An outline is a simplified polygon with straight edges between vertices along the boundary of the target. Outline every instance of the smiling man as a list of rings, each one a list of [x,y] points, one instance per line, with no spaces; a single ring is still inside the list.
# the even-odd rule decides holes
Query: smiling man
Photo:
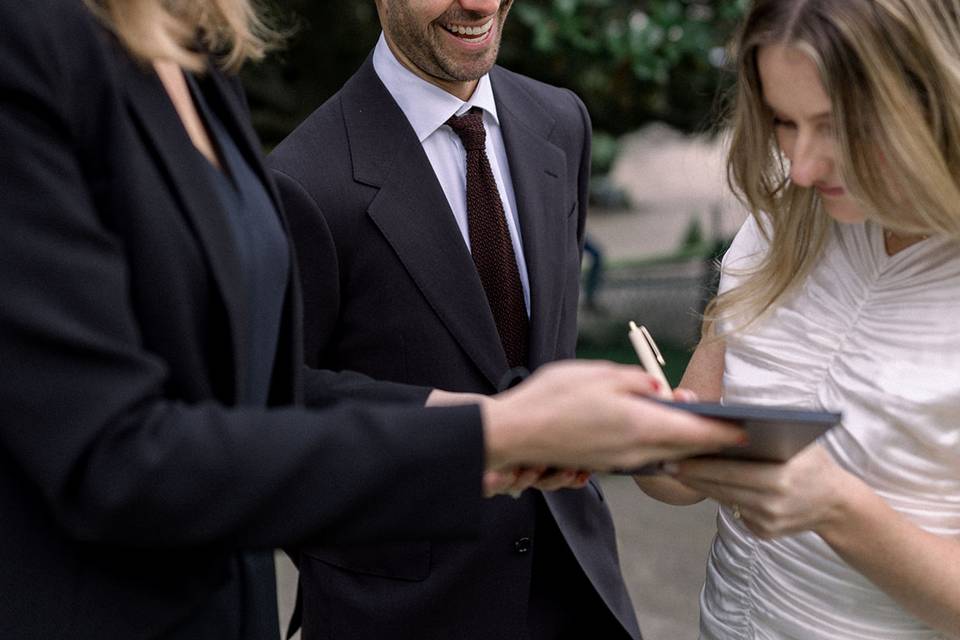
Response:
[[[271,156],[270,162],[287,210],[303,276],[307,359],[310,366],[359,371],[376,378],[463,392],[493,394],[545,362],[574,356],[581,251],[586,210],[591,128],[585,108],[575,95],[494,66],[512,0],[376,0],[383,33],[372,54],[342,90],[307,119]],[[554,491],[528,490],[517,499],[501,497],[487,501],[483,534],[472,540],[404,539],[376,547],[349,545],[350,540],[303,549],[300,558],[304,639],[498,640],[623,639],[640,637],[619,567],[612,522],[598,485],[577,483],[569,471],[546,476],[539,487],[581,486]]]

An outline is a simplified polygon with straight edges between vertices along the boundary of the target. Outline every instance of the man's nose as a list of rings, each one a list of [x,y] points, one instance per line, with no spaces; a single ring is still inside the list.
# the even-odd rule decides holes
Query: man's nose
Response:
[[[502,3],[503,0],[459,0],[460,7],[465,11],[486,16],[496,13]]]

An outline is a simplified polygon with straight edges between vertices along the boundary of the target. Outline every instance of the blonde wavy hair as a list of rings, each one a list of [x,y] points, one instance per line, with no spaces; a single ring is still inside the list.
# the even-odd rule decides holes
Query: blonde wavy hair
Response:
[[[116,35],[134,56],[144,61],[159,59],[171,60],[191,71],[204,71],[211,53],[219,67],[229,71],[237,71],[245,62],[262,58],[268,49],[278,41],[279,36],[269,28],[252,0],[84,0],[87,4]]]
[[[732,331],[741,330],[760,317],[807,275],[823,250],[830,222],[815,191],[791,184],[787,162],[777,146],[772,113],[763,100],[756,55],[761,47],[778,44],[792,46],[806,53],[817,66],[822,83],[831,100],[838,159],[845,186],[871,220],[896,233],[946,236],[960,241],[960,0],[754,0],[733,45],[738,80],[728,121],[732,132],[727,165],[728,183],[759,223],[769,241],[769,249],[759,265],[747,272],[743,284],[711,301],[705,313],[705,336],[717,336],[716,320],[734,319]]]

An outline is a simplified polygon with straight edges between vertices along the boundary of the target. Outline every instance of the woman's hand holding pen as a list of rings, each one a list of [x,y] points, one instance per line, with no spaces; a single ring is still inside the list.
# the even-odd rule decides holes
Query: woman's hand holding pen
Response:
[[[661,367],[665,362],[652,336],[644,326],[639,326],[630,321],[628,337],[644,369],[661,383],[658,395],[661,399],[683,402],[695,402],[699,399],[692,390],[678,388],[672,391]],[[639,473],[633,476],[639,488],[651,497],[666,503],[678,505],[692,504],[703,500],[705,496],[672,478],[653,469],[652,473]]]
[[[649,474],[638,474],[633,476],[635,482],[642,491],[651,497],[662,502],[675,505],[690,505],[701,501],[707,496],[683,484],[676,479],[666,474],[655,471]],[[698,396],[692,391],[682,388],[672,390],[672,399],[679,402],[698,402]]]

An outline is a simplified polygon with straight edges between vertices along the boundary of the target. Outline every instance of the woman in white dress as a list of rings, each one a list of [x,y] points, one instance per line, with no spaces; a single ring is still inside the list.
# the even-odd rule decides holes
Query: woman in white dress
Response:
[[[701,635],[707,639],[923,639],[960,637],[960,0],[758,0],[753,3],[737,41],[738,84],[728,169],[732,184],[752,213],[724,259],[721,292],[708,309],[705,333],[681,384],[702,398],[730,402],[819,408],[843,412],[843,423],[785,465],[698,460],[667,466],[670,477],[636,478],[647,494],[678,505],[709,497],[721,503],[701,601]]]

